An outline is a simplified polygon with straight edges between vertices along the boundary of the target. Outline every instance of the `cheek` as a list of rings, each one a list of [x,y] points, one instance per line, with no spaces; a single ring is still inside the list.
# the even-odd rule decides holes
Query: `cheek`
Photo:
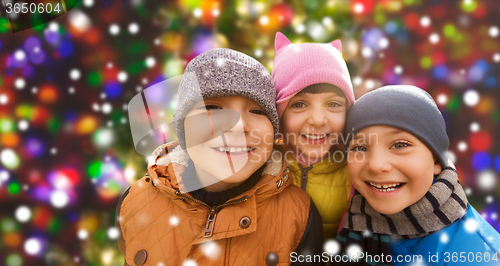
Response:
[[[358,183],[362,183],[359,176],[360,171],[360,167],[359,163],[352,160],[350,159],[352,158],[348,158],[348,170],[351,181],[353,184]]]
[[[288,134],[297,134],[299,131],[301,127],[300,119],[301,121],[301,119],[299,115],[294,116],[290,115],[286,116],[284,115],[282,116],[281,125],[282,131],[285,135]]]
[[[416,177],[414,179],[414,190],[415,188],[417,198],[421,198],[425,195],[432,185],[433,177],[432,172],[431,174],[427,174],[428,178],[423,178],[422,176]]]
[[[331,122],[329,123],[332,128],[333,129],[338,133],[342,133],[344,129],[345,125],[345,113],[341,113],[343,114],[338,114],[332,115],[329,120]]]
[[[200,144],[190,148],[187,148],[187,152],[189,157],[190,157],[194,164],[198,165],[202,165],[204,164],[206,160],[206,156],[203,156],[204,151]]]
[[[263,143],[264,145],[269,147],[271,150],[274,144],[274,137],[275,139],[274,133],[274,129],[270,121],[267,121],[267,126],[264,127],[262,132],[264,132],[263,137],[262,135]]]
[[[274,130],[273,126],[269,120],[267,119],[261,119],[253,121],[250,125],[249,123],[249,127],[252,130],[249,135],[250,136],[250,140],[253,144],[258,145],[269,146],[270,144],[271,148],[274,144]]]

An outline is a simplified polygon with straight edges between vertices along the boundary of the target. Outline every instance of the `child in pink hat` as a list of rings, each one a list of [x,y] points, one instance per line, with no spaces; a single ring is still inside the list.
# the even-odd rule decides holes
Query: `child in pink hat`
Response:
[[[342,55],[342,45],[340,40],[336,40],[330,43],[313,43],[293,44],[279,31],[275,40],[275,48],[276,52],[272,74],[277,94],[277,108],[280,125],[281,138],[288,149],[286,158],[289,162],[294,184],[306,191],[312,198],[322,217],[325,240],[335,238],[337,231],[342,219],[348,208],[351,186],[344,149],[342,133],[344,129],[347,110],[355,100],[352,85],[347,67]]]

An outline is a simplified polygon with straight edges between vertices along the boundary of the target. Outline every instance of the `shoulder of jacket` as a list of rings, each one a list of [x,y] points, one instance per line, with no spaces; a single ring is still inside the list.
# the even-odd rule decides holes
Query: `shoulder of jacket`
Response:
[[[131,205],[137,205],[144,206],[144,202],[137,198],[147,196],[147,194],[156,193],[160,193],[154,186],[151,179],[148,175],[144,175],[141,179],[137,180],[129,189],[127,195],[123,199],[121,206],[122,210],[127,208]]]
[[[277,195],[280,199],[280,200],[291,201],[295,203],[293,204],[298,204],[306,206],[308,211],[311,199],[311,198],[309,194],[300,188],[295,185],[292,184],[284,189],[282,192]]]

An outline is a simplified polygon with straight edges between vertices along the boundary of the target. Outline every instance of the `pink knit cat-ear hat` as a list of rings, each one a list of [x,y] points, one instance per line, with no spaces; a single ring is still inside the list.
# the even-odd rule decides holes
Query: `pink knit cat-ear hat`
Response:
[[[272,74],[277,96],[276,106],[280,120],[289,101],[292,97],[303,89],[310,85],[320,83],[327,83],[332,84],[340,88],[344,94],[348,103],[348,108],[354,101],[354,96],[352,84],[346,63],[342,56],[342,45],[340,39],[329,43],[311,43],[293,44],[282,32],[277,32],[275,40],[275,50],[276,52]]]

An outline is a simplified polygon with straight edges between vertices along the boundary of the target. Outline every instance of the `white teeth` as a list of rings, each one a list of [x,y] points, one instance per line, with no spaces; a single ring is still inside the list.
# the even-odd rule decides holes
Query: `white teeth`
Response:
[[[369,182],[370,185],[376,189],[383,192],[392,191],[396,190],[398,185],[402,184],[400,183],[395,183],[391,184],[379,185]]]
[[[216,149],[221,152],[232,152],[232,153],[236,152],[240,152],[244,151],[248,152],[254,149],[250,147],[218,147],[213,148]]]
[[[326,137],[328,135],[326,134],[325,134],[317,136],[313,136],[305,134],[303,134],[307,139],[314,140],[318,140]]]

